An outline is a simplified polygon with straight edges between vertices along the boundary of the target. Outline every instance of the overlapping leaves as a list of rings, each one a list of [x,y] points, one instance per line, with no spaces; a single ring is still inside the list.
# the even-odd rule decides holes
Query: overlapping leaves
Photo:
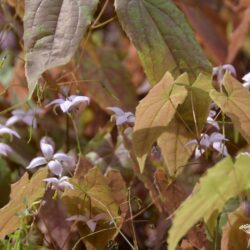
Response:
[[[250,94],[247,89],[244,88],[240,82],[239,82],[232,76],[227,72],[224,77],[223,84],[225,88],[225,92],[218,92],[215,90],[210,91],[210,95],[213,100],[221,109],[228,117],[230,117],[236,127],[241,133],[249,144],[250,142]]]
[[[141,170],[143,170],[144,164],[147,154],[153,143],[157,140],[162,152],[168,171],[171,175],[176,174],[178,169],[185,164],[192,153],[192,148],[187,148],[186,143],[200,133],[205,123],[210,102],[210,98],[208,93],[211,88],[211,78],[205,74],[200,74],[194,83],[190,84],[188,74],[184,73],[175,80],[172,77],[170,73],[166,73],[160,82],[150,90],[149,94],[141,101],[136,110],[136,117],[133,140],[134,147]]]
[[[228,157],[223,160],[210,169],[206,175],[200,179],[200,182],[196,188],[194,193],[176,210],[175,216],[173,221],[173,225],[169,232],[168,244],[170,250],[174,250],[180,240],[194,224],[209,214],[212,214],[212,211],[221,211],[227,200],[240,194],[241,192],[250,188],[250,181],[249,183],[250,173],[249,165],[250,163],[250,157],[245,155],[240,155],[234,163],[230,157]]]
[[[187,91],[185,87],[174,84],[174,80],[171,74],[167,72],[159,83],[151,89],[147,96],[140,102],[136,109],[136,120],[134,130],[133,141],[134,147],[140,167],[141,171],[143,171],[144,164],[147,154],[151,147],[158,137],[162,134],[166,127],[174,117],[176,110],[179,105],[183,103],[187,95]]]
[[[111,170],[104,178],[99,169],[96,167],[90,169],[85,175],[81,173],[73,178],[72,181],[75,185],[75,190],[67,190],[64,194],[63,201],[69,214],[72,216],[79,215],[94,218],[99,215],[106,215],[99,222],[98,220],[95,230],[96,234],[90,235],[91,231],[84,223],[78,221],[77,225],[78,229],[87,248],[88,249],[103,249],[109,240],[111,240],[117,233],[126,215],[127,208],[126,197],[126,186],[119,172],[115,170]]]

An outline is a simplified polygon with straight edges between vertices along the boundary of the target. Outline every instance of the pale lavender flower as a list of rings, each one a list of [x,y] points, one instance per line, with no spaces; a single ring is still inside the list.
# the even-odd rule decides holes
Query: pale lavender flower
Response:
[[[74,189],[74,186],[69,182],[69,178],[66,176],[64,176],[59,179],[54,177],[52,178],[47,178],[42,180],[44,181],[51,185],[53,190],[54,189],[60,191],[64,191],[64,189]]]
[[[242,79],[244,81],[243,86],[244,87],[249,90],[250,90],[250,71],[249,73],[243,76]]]
[[[14,136],[20,139],[20,135],[15,131],[5,126],[1,125],[0,126],[0,135],[7,134],[12,138]]]
[[[71,111],[75,108],[76,108],[80,105],[86,106],[89,105],[90,101],[90,98],[86,96],[82,96],[72,95],[65,99],[61,98],[60,99],[56,99],[45,106],[48,107],[54,105],[55,105],[55,107],[59,106],[62,111],[62,112],[67,113]]]
[[[3,156],[7,156],[13,152],[12,148],[8,145],[4,143],[0,143],[0,157],[2,155]]]
[[[37,157],[32,160],[27,168],[27,169],[31,169],[44,165],[48,165],[48,167],[52,173],[58,176],[62,176],[65,167],[66,167],[68,171],[69,168],[73,169],[75,165],[75,161],[74,161],[73,157],[67,155],[63,153],[55,153],[54,155],[54,143],[52,139],[48,137],[43,137],[40,142],[40,147],[43,154],[43,156],[41,156]]]
[[[215,132],[210,135],[205,134],[201,134],[201,137],[200,141],[194,140],[189,141],[186,145],[190,145],[193,144],[197,145],[195,151],[195,159],[199,158],[205,151],[207,149],[211,147],[215,150],[221,154],[225,156],[228,155],[227,146],[226,148],[225,141],[229,141],[221,133]]]
[[[131,124],[133,125],[135,121],[135,117],[133,113],[131,112],[125,112],[121,109],[117,107],[108,107],[107,110],[109,110],[113,112],[115,116],[116,121],[116,125],[119,126],[126,123]]]
[[[236,71],[233,65],[229,64],[224,64],[226,65],[221,65],[213,68],[213,73],[212,71],[213,76],[215,76],[217,80],[217,81],[221,86],[223,83],[223,78],[226,71],[227,71],[231,74],[235,76],[237,75],[236,72]]]
[[[11,126],[18,122],[21,122],[26,124],[29,126],[33,126],[35,129],[37,126],[37,121],[35,117],[35,116],[40,114],[42,113],[42,109],[36,108],[34,108],[27,111],[21,109],[17,109],[13,111],[12,110],[12,115],[6,122],[6,126]]]
[[[213,117],[216,115],[216,111],[212,110],[210,110],[209,115],[207,118],[207,123],[212,125],[213,126],[218,130],[220,130],[219,124],[215,121]]]
[[[109,216],[105,213],[101,213],[91,218],[89,216],[81,215],[74,215],[66,219],[68,221],[73,221],[86,223],[86,224],[89,228],[91,232],[94,232],[96,228],[97,222],[100,220],[102,220],[108,217]]]

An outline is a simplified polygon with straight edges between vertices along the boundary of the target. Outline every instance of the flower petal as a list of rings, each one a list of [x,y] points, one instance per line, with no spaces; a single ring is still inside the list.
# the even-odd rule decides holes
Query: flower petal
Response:
[[[51,172],[56,175],[59,176],[63,175],[62,174],[63,169],[61,163],[59,161],[55,160],[51,160],[48,164],[48,166]]]
[[[224,136],[223,134],[216,132],[215,132],[211,134],[209,138],[209,140],[211,144],[215,142],[221,142],[227,140]]]
[[[85,105],[89,105],[90,101],[90,98],[86,96],[75,96],[72,98],[72,102],[74,106],[76,106],[80,104],[80,103],[84,103]]]
[[[212,118],[210,117],[207,118],[207,123],[212,125],[213,126],[218,130],[220,130],[219,124]]]
[[[15,131],[11,129],[10,129],[7,127],[0,125],[0,135],[5,134],[9,134],[7,135],[13,136],[13,135],[17,137],[17,138],[21,138],[19,134]]]
[[[246,74],[242,77],[242,80],[248,83],[250,83],[250,72]]]
[[[65,220],[70,221],[78,221],[85,222],[86,223],[88,219],[86,216],[80,215],[74,215],[69,217]]]
[[[15,116],[10,117],[6,122],[5,125],[7,126],[11,126],[16,123],[23,120],[21,119],[23,118],[13,115]]]
[[[105,109],[112,111],[114,113],[116,114],[114,115],[121,116],[125,114],[125,112],[123,110],[118,107],[108,107]]]
[[[65,100],[61,98],[60,99],[56,99],[46,105],[45,108],[47,108],[48,107],[56,104],[59,105],[65,102]]]
[[[44,137],[40,140],[40,147],[42,152],[44,156],[47,160],[48,161],[52,159],[54,151],[54,144],[53,140],[49,137],[46,136]]]
[[[91,219],[86,222],[86,223],[89,228],[91,232],[94,232],[96,228],[96,224],[98,224],[93,220]]]
[[[116,116],[116,125],[119,126],[127,122],[127,117],[124,115],[120,116]]]
[[[61,162],[64,162],[71,166],[74,166],[75,165],[75,161],[73,157],[66,155],[68,154],[60,153],[56,153],[55,155],[54,153],[53,159],[57,160]]]
[[[53,177],[54,178],[47,178],[42,180],[46,182],[48,182],[46,183],[58,185],[59,184],[59,180],[57,178]]]
[[[67,181],[61,181],[60,179],[59,187],[62,188],[74,189],[74,186],[70,183]]]
[[[47,162],[45,158],[43,157],[37,157],[33,159],[28,166],[27,169],[32,169],[37,167],[43,165],[47,164]]]
[[[224,143],[220,142],[214,142],[212,145],[214,149],[220,153],[221,154],[225,156],[229,155],[228,154],[228,151],[226,145]]]
[[[11,153],[13,152],[12,148],[8,145],[4,143],[0,143],[0,155],[6,156]]]
[[[73,105],[71,101],[67,100],[65,101],[64,102],[60,104],[60,109],[61,107],[62,112],[67,113],[70,109],[72,105]]]

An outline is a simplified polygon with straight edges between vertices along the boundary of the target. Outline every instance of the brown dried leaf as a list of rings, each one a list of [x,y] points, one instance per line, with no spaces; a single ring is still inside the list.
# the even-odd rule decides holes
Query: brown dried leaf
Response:
[[[228,222],[224,228],[223,227],[223,231],[221,243],[221,249],[224,250],[243,250],[247,249],[248,243],[250,239],[250,235],[243,231],[239,229],[240,226],[246,224],[250,224],[250,218],[245,216],[241,208],[238,209],[228,215]]]

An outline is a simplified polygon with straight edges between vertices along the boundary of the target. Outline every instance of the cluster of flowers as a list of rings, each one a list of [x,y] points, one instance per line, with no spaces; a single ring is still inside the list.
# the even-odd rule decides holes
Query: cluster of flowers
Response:
[[[213,132],[211,135],[204,133],[201,134],[199,139],[198,140],[194,139],[187,143],[187,145],[191,145],[195,144],[196,145],[195,152],[195,159],[199,158],[205,153],[208,148],[212,149],[216,151],[220,154],[224,156],[228,155],[228,151],[225,142],[229,140],[227,139],[226,139],[224,135],[219,132]],[[231,65],[230,64],[226,64],[221,66],[215,67],[213,69],[213,75],[221,87],[223,84],[223,78],[226,71],[235,76],[236,76],[236,72],[235,68]],[[211,105],[211,109],[207,118],[207,123],[211,125],[218,131],[220,131],[220,127],[218,123],[216,122],[215,118],[217,114],[216,110],[219,108],[214,103]],[[244,81],[242,85],[249,90],[250,90],[250,72],[242,77],[243,82]]]
[[[12,140],[13,136],[17,137],[16,138],[20,139],[20,135],[14,130],[10,128],[12,126],[17,123],[23,123],[29,126],[33,126],[35,129],[37,125],[37,122],[35,116],[35,115],[43,113],[41,109],[31,109],[27,111],[21,109],[17,109],[13,111],[12,110],[12,115],[5,123],[5,125],[0,125],[0,135],[7,134],[11,137]],[[0,156],[9,156],[12,152],[13,154],[13,149],[8,145],[5,143],[1,142],[0,145]]]

